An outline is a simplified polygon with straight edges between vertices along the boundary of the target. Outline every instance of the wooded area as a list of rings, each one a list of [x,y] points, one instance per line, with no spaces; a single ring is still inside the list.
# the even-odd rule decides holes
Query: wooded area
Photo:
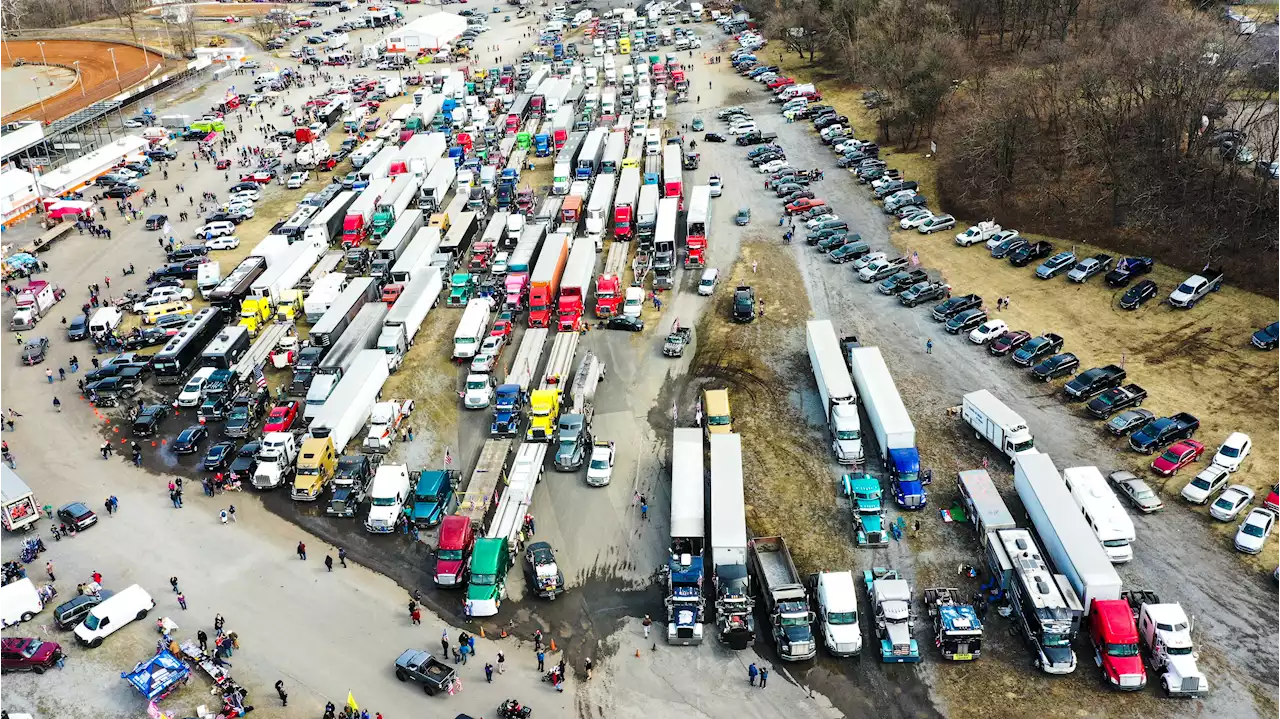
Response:
[[[889,101],[873,109],[880,144],[909,151],[932,139],[938,143],[939,191],[943,209],[971,220],[993,217],[1022,231],[1085,240],[1125,252],[1149,254],[1171,264],[1196,269],[1208,262],[1226,269],[1235,284],[1276,295],[1278,206],[1276,184],[1268,172],[1277,158],[1276,59],[1263,37],[1242,36],[1219,15],[1222,6],[1139,0],[1094,1],[1084,0],[801,0],[795,3],[759,3],[752,8],[771,38],[852,84],[881,92]],[[864,136],[874,128],[855,128]]]

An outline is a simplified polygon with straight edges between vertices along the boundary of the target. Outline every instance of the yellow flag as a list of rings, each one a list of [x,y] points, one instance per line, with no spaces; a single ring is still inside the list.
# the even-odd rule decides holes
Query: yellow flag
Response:
[[[347,704],[352,710],[358,712],[359,708],[353,695],[349,689]]]

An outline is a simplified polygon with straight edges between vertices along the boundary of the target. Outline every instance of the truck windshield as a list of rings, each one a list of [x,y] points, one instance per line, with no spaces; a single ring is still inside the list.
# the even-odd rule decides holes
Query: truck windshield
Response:
[[[467,390],[480,390],[486,388],[487,382],[483,380],[478,380],[476,381],[472,381],[467,383]]]
[[[836,612],[827,615],[827,623],[831,625],[848,625],[857,624],[858,621],[856,612]]]
[[[419,494],[415,495],[415,502],[438,502],[438,495],[434,493],[429,493],[425,494]]]
[[[724,415],[718,416],[708,416],[708,424],[712,426],[729,426],[731,423],[731,417]]]
[[[397,497],[373,497],[371,503],[375,506],[396,506],[399,502]]]
[[[492,574],[473,574],[472,576],[471,583],[477,585],[492,585],[496,583],[496,576]]]
[[[1109,656],[1120,657],[1132,657],[1139,656],[1139,648],[1137,643],[1108,643],[1106,646],[1106,652]]]
[[[1180,647],[1170,647],[1166,646],[1165,649],[1167,654],[1172,656],[1179,655],[1190,655],[1194,652],[1192,646]]]
[[[1045,633],[1043,636],[1042,645],[1048,647],[1070,647],[1071,635],[1055,633]]]
[[[807,614],[800,614],[798,615],[788,616],[786,615],[782,616],[780,622],[781,626],[795,626],[808,628],[810,625],[809,619]]]
[[[1029,450],[1034,447],[1034,439],[1028,439],[1027,441],[1015,444],[1013,448],[1015,453],[1021,453]]]
[[[860,441],[861,434],[859,430],[843,430],[837,432],[836,437],[838,441]]]
[[[436,555],[438,560],[451,561],[461,561],[463,558],[463,553],[461,549],[438,549]]]
[[[1128,539],[1114,539],[1112,540],[1107,540],[1102,542],[1103,546],[1108,547],[1124,547],[1129,546],[1130,543]]]

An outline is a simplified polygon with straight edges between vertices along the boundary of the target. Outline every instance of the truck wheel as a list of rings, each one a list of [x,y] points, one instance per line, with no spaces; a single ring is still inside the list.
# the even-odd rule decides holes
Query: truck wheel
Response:
[[[20,617],[20,622],[25,622],[30,621],[34,617],[34,613],[30,612],[24,612]]]
[[[136,616],[136,620],[143,620],[147,615],[149,610],[144,609],[139,611]]]
[[[102,645],[103,637],[96,637],[88,644],[92,648],[96,648]]]
[[[408,680],[408,676],[406,672],[401,669],[396,669],[396,677],[399,681],[403,682]]]
[[[424,689],[425,693],[429,696],[433,696],[435,694],[435,690],[428,684],[424,684]]]

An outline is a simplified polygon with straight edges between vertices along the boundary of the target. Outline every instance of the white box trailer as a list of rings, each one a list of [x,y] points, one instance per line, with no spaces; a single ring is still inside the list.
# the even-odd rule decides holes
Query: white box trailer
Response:
[[[705,498],[704,461],[705,451],[703,433],[700,428],[676,428],[673,433],[672,452],[671,535],[673,547],[677,540],[688,540],[690,550],[697,556],[701,556],[705,537]]]
[[[304,314],[308,322],[312,324],[318,323],[340,294],[346,282],[347,278],[345,274],[335,272],[325,275],[316,281],[304,299]]]
[[[920,469],[919,454],[916,447],[914,427],[881,354],[878,347],[856,347],[849,351],[851,374],[875,436],[891,482],[895,501],[904,508],[919,509],[926,505],[926,493],[919,476]]]
[[[428,213],[438,212],[441,208],[445,207],[445,200],[456,179],[457,167],[452,161],[436,162],[420,188],[418,202],[419,208]]]
[[[832,438],[832,448],[839,463],[855,465],[860,464],[864,458],[861,439],[861,430],[857,404],[857,394],[842,354],[838,337],[830,320],[807,321],[806,338],[809,357]]]
[[[443,286],[443,278],[439,270],[431,270],[409,282],[384,320],[382,330],[376,346],[387,353],[390,371],[397,370],[409,348],[413,345],[417,333],[429,312],[438,302]]]
[[[962,417],[972,427],[979,438],[984,439],[994,446],[1012,462],[1016,462],[1024,455],[1038,452],[1034,446],[1034,440],[1025,420],[987,390],[983,389],[965,394],[962,403]]]
[[[532,385],[537,368],[541,361],[547,338],[550,332],[549,328],[530,328],[525,331],[518,350],[507,374],[504,379],[504,384],[515,384],[519,386],[522,398],[527,393]]]
[[[357,193],[353,191],[345,191],[340,193],[313,216],[303,234],[305,241],[316,242],[323,246],[335,244],[340,240],[347,209],[353,204],[357,197]]]
[[[710,434],[709,441],[711,480],[711,546],[713,568],[728,565],[746,565],[748,536],[745,521],[745,505],[741,453],[741,435],[731,434]]]
[[[377,289],[373,279],[369,277],[356,277],[351,279],[319,321],[311,327],[308,338],[316,346],[327,346],[336,342],[365,303],[372,300]]]
[[[253,282],[250,287],[249,296],[256,298],[269,298],[273,304],[279,304],[283,293],[293,289],[306,275],[321,255],[321,250],[311,243],[299,242],[290,247],[289,252],[273,263],[269,263],[266,271]]]
[[[965,509],[975,530],[976,536],[980,538],[987,536],[987,533],[1003,529],[1013,529],[1017,526],[1012,514],[1007,507],[989,474],[985,469],[961,470],[957,475],[957,485],[961,502]]]
[[[40,513],[34,498],[34,493],[11,467],[0,463],[0,510],[4,528],[12,532],[25,531],[39,519]]]
[[[431,259],[438,249],[442,240],[440,227],[428,227],[419,229],[412,240],[391,269],[391,281],[399,283],[411,282],[415,275],[430,267]]]
[[[1080,600],[1086,615],[1091,612],[1093,600],[1120,599],[1122,584],[1109,559],[1079,508],[1050,457],[1044,453],[1020,457],[1014,468],[1014,486],[1055,569],[1066,577]]]
[[[454,346],[452,357],[456,360],[469,360],[474,358],[488,329],[492,306],[492,301],[488,298],[477,298],[469,301],[465,309],[454,336]]]
[[[591,189],[585,212],[585,227],[588,237],[595,245],[597,249],[602,248],[603,236],[607,229],[615,186],[616,174],[600,174],[596,179]]]
[[[373,349],[360,352],[329,397],[311,424],[309,430],[310,436],[318,438],[328,437],[332,439],[335,452],[341,454],[350,440],[364,427],[389,375],[385,352]]]
[[[429,176],[444,155],[447,148],[446,136],[442,133],[418,133],[409,139],[401,149],[400,156],[406,163],[408,172],[421,179]]]

